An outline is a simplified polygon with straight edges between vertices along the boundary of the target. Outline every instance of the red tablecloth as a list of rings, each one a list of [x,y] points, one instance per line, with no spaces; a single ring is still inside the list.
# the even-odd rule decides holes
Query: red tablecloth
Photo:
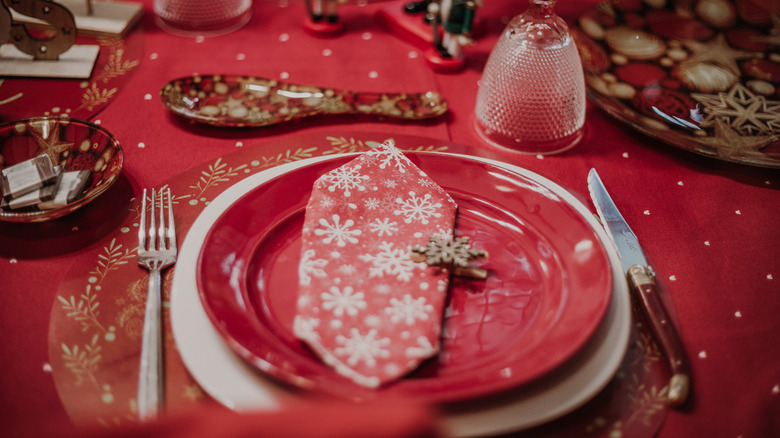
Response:
[[[390,2],[342,5],[340,9],[346,32],[335,38],[316,38],[303,31],[304,3],[255,1],[253,17],[247,26],[231,34],[212,38],[184,38],[165,33],[154,24],[150,0],[144,2],[146,15],[132,37],[142,38],[143,47],[127,83],[120,84],[107,107],[90,118],[115,134],[123,144],[126,158],[122,179],[94,204],[57,222],[33,225],[0,223],[0,275],[4,305],[0,306],[0,358],[0,423],[4,428],[69,422],[52,379],[48,344],[51,312],[58,288],[76,261],[95,252],[102,239],[115,232],[128,214],[123,208],[145,187],[156,186],[191,168],[243,148],[261,147],[266,142],[305,133],[332,132],[336,128],[384,135],[411,134],[481,147],[470,125],[479,76],[497,36],[507,19],[526,7],[516,2],[490,2],[479,12],[485,32],[466,52],[471,62],[460,74],[435,74],[426,65],[422,51],[381,29],[374,18],[377,10]],[[586,171],[596,167],[631,226],[641,240],[662,284],[676,307],[682,338],[691,362],[694,386],[691,400],[683,409],[669,412],[659,437],[719,436],[744,438],[780,434],[780,354],[775,337],[780,329],[780,235],[775,226],[780,208],[779,171],[723,162],[682,151],[650,139],[617,122],[593,105],[588,105],[586,138],[573,150],[558,156],[512,156],[505,159],[556,181],[587,202]],[[450,112],[443,118],[417,123],[344,118],[301,122],[260,129],[226,130],[195,125],[169,114],[156,96],[166,81],[195,73],[230,73],[268,77],[292,82],[369,91],[439,91],[450,103]],[[596,2],[559,1],[558,11],[570,23]],[[52,93],[39,98],[52,100],[50,107],[66,106]]]

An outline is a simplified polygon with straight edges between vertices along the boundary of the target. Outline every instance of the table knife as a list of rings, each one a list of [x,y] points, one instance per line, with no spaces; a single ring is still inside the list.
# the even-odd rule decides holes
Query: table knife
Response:
[[[690,372],[686,356],[679,337],[660,296],[654,278],[654,274],[648,263],[637,238],[620,213],[600,179],[595,169],[591,169],[588,176],[589,192],[602,223],[617,249],[630,289],[636,296],[652,332],[659,343],[669,362],[671,376],[666,402],[671,406],[680,406],[687,399],[690,388]]]

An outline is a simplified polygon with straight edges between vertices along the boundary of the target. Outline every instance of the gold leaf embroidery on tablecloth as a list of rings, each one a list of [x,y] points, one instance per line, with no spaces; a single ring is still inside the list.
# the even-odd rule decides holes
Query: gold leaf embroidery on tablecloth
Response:
[[[355,140],[354,138],[336,137],[327,136],[326,138],[330,143],[333,148],[322,153],[322,155],[357,152],[367,150],[382,144],[380,142],[372,141],[368,141],[364,142],[360,140]]]
[[[105,84],[110,80],[123,75],[140,64],[140,60],[126,60],[123,58],[125,53],[124,46],[121,42],[122,40],[109,40],[100,40],[101,44],[106,46],[112,51],[108,56],[108,62],[104,65],[101,73],[96,76],[95,82],[101,81]]]
[[[270,167],[313,157],[312,152],[316,151],[316,146],[311,148],[299,148],[294,151],[288,150],[275,156],[267,157],[262,157],[258,160],[253,161],[251,164],[258,167],[260,169],[264,169]]]
[[[77,345],[69,347],[64,343],[61,344],[65,365],[76,377],[75,385],[79,386],[85,382],[92,383],[96,388],[101,388],[95,375],[98,370],[98,365],[101,358],[101,347],[98,343],[99,337],[97,334],[92,337],[90,344],[85,344],[82,349]]]
[[[365,141],[357,140],[353,138],[337,137],[329,137],[331,136],[325,138],[330,142],[332,149],[323,152],[322,155],[359,152],[369,150],[381,145],[385,141],[373,141],[369,140]],[[401,149],[409,151],[444,151],[448,150],[448,146],[419,145],[415,147],[408,147],[401,144]]]
[[[637,350],[642,352],[642,354],[637,354],[635,361],[629,365],[632,367],[640,363],[645,372],[649,372],[655,363],[659,362],[662,358],[660,349],[650,334],[646,332],[640,331],[637,335],[635,342]]]
[[[202,171],[199,180],[196,185],[190,186],[190,188],[199,190],[199,193],[194,198],[200,198],[205,191],[211,187],[218,185],[221,182],[226,182],[238,175],[240,171],[246,168],[247,164],[242,164],[234,168],[229,166],[222,161],[222,157],[220,157],[212,164],[208,165],[207,169]]]
[[[14,101],[22,97],[23,93],[22,92],[18,92],[18,93],[14,95],[1,100],[0,101],[0,105],[3,105]],[[0,79],[0,87],[3,83],[5,79]]]
[[[199,385],[184,385],[184,397],[189,400],[196,400],[201,399],[205,396]]]
[[[140,338],[143,330],[143,320],[145,309],[145,300],[147,292],[147,279],[143,278],[135,281],[127,287],[125,296],[117,298],[116,301],[120,309],[115,321],[122,327],[129,338],[135,340]]]
[[[666,398],[667,398],[668,386],[664,386],[659,391],[655,385],[647,389],[644,384],[638,384],[635,390],[630,392],[638,396],[633,401],[637,406],[629,417],[623,421],[626,425],[634,421],[639,421],[642,425],[648,426],[652,424],[652,417],[665,408]],[[637,376],[633,376],[637,383],[641,378]]]
[[[109,331],[98,321],[99,309],[99,302],[96,295],[92,292],[92,285],[88,284],[84,293],[80,295],[78,301],[73,295],[67,299],[58,295],[57,298],[62,304],[62,308],[67,312],[66,316],[73,319],[81,324],[83,333],[93,327],[105,333]]]
[[[419,145],[419,146],[412,148],[406,148],[405,150],[411,151],[440,152],[445,151],[449,149],[448,146],[438,146],[429,145],[425,146],[423,145]]]
[[[108,418],[100,417],[96,417],[95,421],[102,426],[111,429],[127,425],[128,424],[138,424],[137,411],[137,405],[136,400],[133,398],[128,401],[127,413],[123,415],[112,416]]]
[[[82,103],[75,109],[78,110],[85,108],[91,112],[97,106],[107,103],[118,90],[119,89],[115,87],[111,89],[106,88],[104,89],[99,89],[94,81],[88,89],[84,93],[82,97]]]
[[[116,238],[113,238],[107,247],[103,247],[103,253],[98,255],[97,267],[88,273],[94,275],[96,283],[100,284],[109,272],[118,269],[120,265],[128,264],[128,259],[135,257],[135,252],[136,248],[123,248],[123,244],[116,244]]]

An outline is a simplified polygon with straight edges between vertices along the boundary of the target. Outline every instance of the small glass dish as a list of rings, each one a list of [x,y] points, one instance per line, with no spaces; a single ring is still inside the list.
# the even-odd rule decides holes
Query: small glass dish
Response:
[[[0,209],[0,221],[29,223],[47,221],[62,217],[86,205],[108,189],[116,180],[122,170],[124,157],[120,143],[114,136],[102,127],[86,121],[62,117],[36,117],[7,122],[0,124],[0,170],[17,163],[42,154],[49,154],[54,164],[63,166],[62,171],[91,170],[89,178],[81,195],[63,207],[46,210],[40,210],[35,207],[27,207],[16,210]]]

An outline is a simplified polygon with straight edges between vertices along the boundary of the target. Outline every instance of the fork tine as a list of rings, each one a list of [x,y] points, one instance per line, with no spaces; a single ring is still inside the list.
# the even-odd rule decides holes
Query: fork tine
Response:
[[[146,196],[147,192],[145,188],[144,190],[142,200],[141,216],[140,218],[138,234],[139,240],[139,252],[146,250],[146,235],[147,237],[145,226],[146,228]]]
[[[156,196],[155,191],[156,190],[152,189],[151,194],[151,208],[149,216],[149,228],[148,232],[149,236],[149,248],[152,252],[158,250],[157,243],[157,238],[155,216],[155,210]]]
[[[164,210],[164,191],[160,189],[159,194],[159,226],[158,230],[159,242],[158,248],[161,250],[165,250],[167,248],[166,243],[166,237],[167,237]]]
[[[169,187],[168,192],[168,230],[168,234],[170,249],[175,250],[177,249],[176,236],[175,226],[172,205],[172,197],[171,192]]]

